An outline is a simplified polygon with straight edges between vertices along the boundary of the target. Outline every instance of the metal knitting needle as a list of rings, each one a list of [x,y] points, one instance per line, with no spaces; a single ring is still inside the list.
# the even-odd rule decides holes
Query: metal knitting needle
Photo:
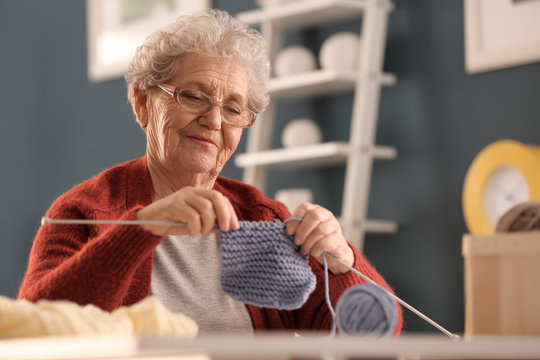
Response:
[[[163,221],[149,220],[104,220],[82,219],[54,219],[47,217],[42,217],[41,221],[41,225],[45,226],[53,224],[74,224],[78,225],[95,224],[106,224],[129,225],[149,225],[172,226],[186,226],[186,223],[178,222]]]
[[[328,256],[335,260],[349,269],[370,283],[380,287],[390,295],[394,299],[402,305],[414,313],[433,326],[448,336],[455,339],[459,339],[460,336],[452,333],[434,321],[406,302],[390,292],[365,275],[360,272],[329,253],[325,252],[324,255]]]

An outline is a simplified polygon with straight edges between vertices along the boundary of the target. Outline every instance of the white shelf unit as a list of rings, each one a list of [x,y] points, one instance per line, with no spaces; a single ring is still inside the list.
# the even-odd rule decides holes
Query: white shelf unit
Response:
[[[349,143],[336,141],[299,147],[276,149],[251,153],[240,154],[234,159],[237,166],[245,168],[257,166],[279,167],[284,168],[291,167],[296,168],[317,167],[338,164],[345,164],[351,152],[351,147]],[[367,150],[372,152],[371,156],[376,159],[394,159],[398,156],[395,148],[387,146],[377,146]]]
[[[274,96],[300,97],[317,96],[341,92],[354,90],[357,82],[357,76],[356,72],[352,72],[329,70],[316,70],[313,71],[295,75],[271,79],[269,88],[269,92]],[[381,74],[375,78],[383,85],[391,85],[395,84],[397,78],[392,74]]]
[[[272,77],[270,84],[271,101],[267,109],[248,132],[246,153],[235,156],[235,165],[244,168],[243,181],[253,185],[265,192],[268,169],[272,167],[319,167],[336,164],[345,164],[346,170],[340,222],[345,236],[362,252],[365,232],[392,233],[397,230],[397,224],[391,221],[367,219],[367,213],[372,164],[375,159],[395,159],[398,151],[392,147],[374,145],[381,87],[395,84],[395,75],[382,72],[388,14],[394,8],[390,0],[299,0],[238,14],[238,18],[247,24],[259,26],[263,36],[268,43],[270,59],[274,59],[282,44],[284,32],[289,29],[298,29],[362,18],[361,33],[362,40],[357,71],[318,70],[286,77]],[[329,142],[297,148],[271,149],[277,97],[313,97],[329,95],[347,91],[354,92],[349,142]]]

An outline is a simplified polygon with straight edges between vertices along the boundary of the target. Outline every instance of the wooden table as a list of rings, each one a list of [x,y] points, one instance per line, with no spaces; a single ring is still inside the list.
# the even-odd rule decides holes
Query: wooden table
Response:
[[[314,334],[298,337],[283,333],[279,334],[248,336],[208,336],[189,341],[166,338],[146,338],[127,336],[76,336],[0,340],[0,359],[129,359],[148,360],[181,359],[185,360],[254,359],[312,359],[331,360],[356,359],[540,359],[540,337],[477,337],[470,339],[454,340],[444,336],[434,335],[403,335],[397,339],[361,337],[337,337],[331,340],[323,335]]]

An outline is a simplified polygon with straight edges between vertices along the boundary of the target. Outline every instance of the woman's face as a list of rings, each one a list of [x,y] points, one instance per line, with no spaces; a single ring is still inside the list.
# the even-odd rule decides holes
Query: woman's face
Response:
[[[157,160],[165,170],[172,174],[192,174],[207,173],[212,177],[217,176],[238,145],[243,129],[224,124],[219,106],[212,107],[207,113],[195,114],[184,109],[168,94],[157,87],[147,95],[148,122],[146,128],[148,152],[153,161]],[[181,59],[175,76],[167,84],[184,89],[193,89],[206,93],[216,101],[234,101],[246,107],[249,88],[249,77],[245,68],[237,63],[197,54],[190,54]]]

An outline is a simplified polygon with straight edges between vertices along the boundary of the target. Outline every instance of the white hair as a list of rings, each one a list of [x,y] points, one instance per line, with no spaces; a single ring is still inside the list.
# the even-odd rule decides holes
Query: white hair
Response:
[[[134,88],[146,90],[160,83],[165,83],[173,78],[178,68],[178,61],[185,55],[192,53],[202,54],[221,59],[237,61],[246,68],[250,81],[247,103],[248,108],[257,113],[264,111],[269,102],[268,85],[270,66],[265,42],[259,32],[248,27],[224,11],[212,9],[208,9],[190,15],[182,16],[163,30],[158,30],[149,36],[136,51],[132,59],[125,77],[128,89],[128,100],[134,106]]]

